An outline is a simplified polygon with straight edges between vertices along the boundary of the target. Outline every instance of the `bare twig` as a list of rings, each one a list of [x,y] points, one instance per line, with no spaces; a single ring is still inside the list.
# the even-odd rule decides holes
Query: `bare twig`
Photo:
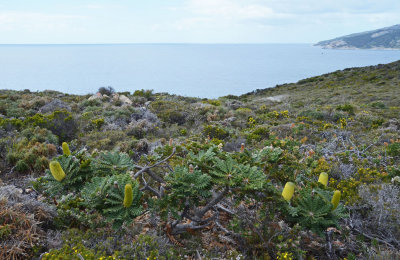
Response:
[[[207,205],[200,210],[197,211],[196,214],[197,217],[202,218],[207,211],[208,211],[217,204],[221,201],[228,192],[229,191],[229,187],[226,187],[223,191],[216,196],[209,202],[208,201]]]
[[[169,156],[162,160],[155,163],[155,164],[148,166],[140,167],[142,166],[134,166],[141,169],[132,176],[133,178],[137,178],[139,176],[144,172],[145,172],[150,169],[159,166],[161,164],[165,163],[167,161],[175,154],[176,150],[176,148],[174,147],[172,152]]]

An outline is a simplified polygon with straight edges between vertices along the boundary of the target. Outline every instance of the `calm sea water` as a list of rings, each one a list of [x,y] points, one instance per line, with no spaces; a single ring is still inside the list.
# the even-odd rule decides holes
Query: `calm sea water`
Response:
[[[400,51],[356,50],[326,50],[306,44],[248,44],[240,45],[219,44],[127,44],[125,45],[0,45],[0,89],[29,89],[33,91],[49,89],[68,93],[79,94],[95,93],[100,86],[111,86],[120,91],[133,91],[139,89],[152,89],[156,92],[166,92],[179,95],[212,98],[230,94],[238,95],[258,89],[272,87],[277,84],[295,82],[304,78],[350,67],[373,65],[400,60]]]

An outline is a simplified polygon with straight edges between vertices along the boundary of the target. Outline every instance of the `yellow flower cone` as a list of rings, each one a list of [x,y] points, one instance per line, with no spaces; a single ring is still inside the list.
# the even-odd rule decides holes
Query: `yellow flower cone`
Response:
[[[296,185],[292,182],[287,182],[285,185],[285,186],[282,193],[283,198],[287,201],[291,201],[289,200],[293,197],[295,186]]]
[[[327,173],[323,172],[322,172],[319,177],[318,182],[322,184],[326,187],[328,183],[328,179],[329,177]]]
[[[339,204],[341,196],[341,192],[338,190],[336,190],[333,195],[331,202],[333,205],[333,209],[336,209]]]
[[[123,204],[125,208],[129,208],[132,204],[133,200],[133,194],[132,185],[130,184],[126,184],[125,186],[124,199]]]
[[[63,142],[62,145],[63,154],[68,156],[72,155],[71,154],[68,144],[65,142]]]
[[[49,166],[50,170],[50,171],[52,175],[57,181],[61,182],[65,177],[66,176],[65,173],[61,167],[60,163],[56,161],[52,161]]]

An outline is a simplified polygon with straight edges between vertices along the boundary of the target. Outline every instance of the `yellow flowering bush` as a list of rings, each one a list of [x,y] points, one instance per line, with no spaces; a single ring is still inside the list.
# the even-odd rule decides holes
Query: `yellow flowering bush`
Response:
[[[277,260],[290,260],[294,259],[292,253],[286,252],[278,252],[277,256]]]
[[[281,111],[280,114],[283,116],[281,117],[289,118],[289,111],[287,110],[283,110],[285,111]]]
[[[347,124],[347,120],[345,118],[341,118],[339,121],[340,127],[342,129],[346,128]]]
[[[359,168],[356,174],[354,174],[351,178],[343,180],[337,183],[335,180],[331,179],[330,183],[338,189],[342,191],[342,197],[344,201],[345,201],[347,205],[352,205],[356,203],[360,198],[358,194],[358,188],[362,185],[372,183],[380,180],[387,176],[385,173],[381,173],[374,169],[366,168]]]

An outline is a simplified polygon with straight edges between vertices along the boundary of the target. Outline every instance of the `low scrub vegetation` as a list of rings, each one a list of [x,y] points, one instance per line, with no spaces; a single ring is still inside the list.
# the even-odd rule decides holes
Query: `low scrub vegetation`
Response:
[[[0,90],[0,259],[395,259],[399,258],[400,174],[400,98],[397,91],[400,81],[400,62],[375,67],[353,68],[239,96],[227,96],[212,100],[176,96],[147,90],[118,93],[111,87],[102,87],[96,95],[78,96],[51,91],[39,92]]]

